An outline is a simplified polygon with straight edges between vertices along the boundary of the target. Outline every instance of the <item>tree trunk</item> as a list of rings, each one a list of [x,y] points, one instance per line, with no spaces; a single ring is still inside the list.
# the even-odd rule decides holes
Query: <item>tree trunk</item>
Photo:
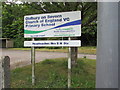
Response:
[[[72,66],[76,66],[77,62],[77,57],[78,51],[78,47],[71,47],[71,64]],[[72,37],[71,40],[77,40],[79,38],[75,37]]]
[[[77,59],[78,49],[77,47],[71,47],[71,65],[74,66],[78,63],[76,63]]]

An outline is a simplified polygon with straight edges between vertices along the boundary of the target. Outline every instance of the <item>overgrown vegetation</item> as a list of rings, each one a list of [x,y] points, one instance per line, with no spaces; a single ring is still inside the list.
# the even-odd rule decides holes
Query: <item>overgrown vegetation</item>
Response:
[[[63,58],[59,58],[61,59],[54,59],[52,60],[48,59],[39,63],[36,64],[36,68],[35,72],[36,76],[36,85],[34,86],[31,85],[31,65],[20,68],[15,69],[11,71],[11,87],[14,88],[67,88],[67,74],[68,76],[67,69],[67,59]],[[96,62],[95,60],[87,59],[78,59],[78,63],[77,63],[76,67],[72,68],[72,88],[95,88],[95,70]]]

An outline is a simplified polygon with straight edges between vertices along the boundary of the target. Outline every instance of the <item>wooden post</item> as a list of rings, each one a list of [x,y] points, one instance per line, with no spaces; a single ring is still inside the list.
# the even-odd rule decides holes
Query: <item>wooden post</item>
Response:
[[[0,61],[0,90],[3,88],[3,71],[2,64],[3,60],[1,56]]]
[[[78,53],[78,47],[71,47],[71,64],[72,66],[76,66],[77,62],[76,64],[77,61]],[[78,40],[78,37],[72,37],[71,40]]]
[[[32,85],[35,85],[35,50],[34,46],[32,47],[31,48],[31,57],[32,69]],[[34,38],[32,38],[32,41],[34,41]]]
[[[78,49],[78,47],[71,47],[71,64],[72,66],[76,66],[77,62]]]
[[[6,38],[6,48],[8,48],[8,40]]]
[[[8,56],[4,56],[0,58],[0,90],[3,88],[10,88],[10,58]]]

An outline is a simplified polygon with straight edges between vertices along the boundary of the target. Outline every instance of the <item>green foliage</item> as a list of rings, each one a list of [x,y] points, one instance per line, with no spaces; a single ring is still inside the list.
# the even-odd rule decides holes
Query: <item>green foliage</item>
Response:
[[[82,40],[82,45],[87,45],[85,46],[92,45],[96,45],[97,26],[96,22],[97,14],[97,3],[93,2],[33,2],[29,3],[27,2],[23,2],[23,4],[16,4],[13,2],[9,3],[11,4],[6,4],[4,1],[2,4],[2,37],[6,38],[10,38],[15,39],[19,37],[23,37],[24,31],[24,16],[27,15],[37,14],[48,13],[60,12],[73,11],[82,11],[82,35],[80,39]],[[54,40],[58,39],[56,40],[62,39],[57,37],[58,38],[46,38],[47,40],[51,39]],[[42,40],[45,40],[45,38],[42,38]],[[63,38],[66,39],[68,38]]]
[[[18,68],[11,71],[11,87],[14,88],[67,88],[67,79],[68,75],[67,64],[67,59],[61,58],[60,59],[56,59],[52,60],[48,59],[39,63],[38,63],[35,65],[36,67],[35,73],[36,77],[36,82],[35,86],[32,86],[31,83],[31,66],[26,66],[22,68]],[[78,59],[77,64],[77,66],[72,68],[72,88],[95,88],[95,70],[96,62],[95,60],[85,59]]]
[[[48,59],[46,59],[46,60],[41,62],[41,63],[46,65],[47,64],[55,64],[57,62],[53,61],[52,61]]]
[[[81,41],[83,42],[82,45],[83,46],[96,46],[97,44],[97,24],[95,22],[94,24],[89,26],[85,27],[82,28],[82,32]]]
[[[95,83],[94,79],[95,81],[95,76],[92,75],[95,75],[95,61],[88,61],[87,59],[83,59],[83,60],[78,61],[76,67],[73,67],[72,70],[72,78],[73,76],[72,81],[72,87],[85,88],[91,88],[95,87]],[[81,78],[78,78],[79,77]]]
[[[19,38],[15,38],[13,42],[14,42],[14,46],[15,48],[19,48],[24,47],[24,38],[22,37],[17,37]]]

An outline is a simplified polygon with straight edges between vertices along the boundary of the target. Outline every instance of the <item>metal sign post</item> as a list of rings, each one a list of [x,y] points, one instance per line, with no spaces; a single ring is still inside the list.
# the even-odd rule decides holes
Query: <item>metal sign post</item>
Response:
[[[62,36],[62,40],[63,42],[63,38]],[[62,48],[63,50],[63,45]]]
[[[77,47],[81,46],[81,41],[75,40],[77,41],[73,40],[70,41],[70,37],[82,36],[81,35],[81,11],[72,11],[70,12],[51,13],[43,14],[30,15],[24,16],[24,38],[32,38],[32,41],[25,41],[24,44],[25,47],[31,47],[31,54],[32,72],[32,85],[35,85],[35,51],[34,47],[46,47],[50,46],[61,47],[62,45],[62,49],[64,47],[69,47],[69,51],[68,64],[68,88],[72,87],[71,86],[71,54],[71,49],[70,47]],[[34,38],[40,38],[43,37],[62,37],[62,40],[56,41],[34,41]],[[63,37],[69,37],[69,41],[65,40],[63,40]]]
[[[35,85],[35,49],[33,45],[31,48],[31,58],[32,70],[32,85]],[[34,38],[32,38],[32,41],[34,41]]]
[[[68,58],[68,88],[72,87],[71,86],[71,48],[69,46],[69,50],[68,55],[69,53]],[[70,38],[69,36],[69,40],[70,42]]]

